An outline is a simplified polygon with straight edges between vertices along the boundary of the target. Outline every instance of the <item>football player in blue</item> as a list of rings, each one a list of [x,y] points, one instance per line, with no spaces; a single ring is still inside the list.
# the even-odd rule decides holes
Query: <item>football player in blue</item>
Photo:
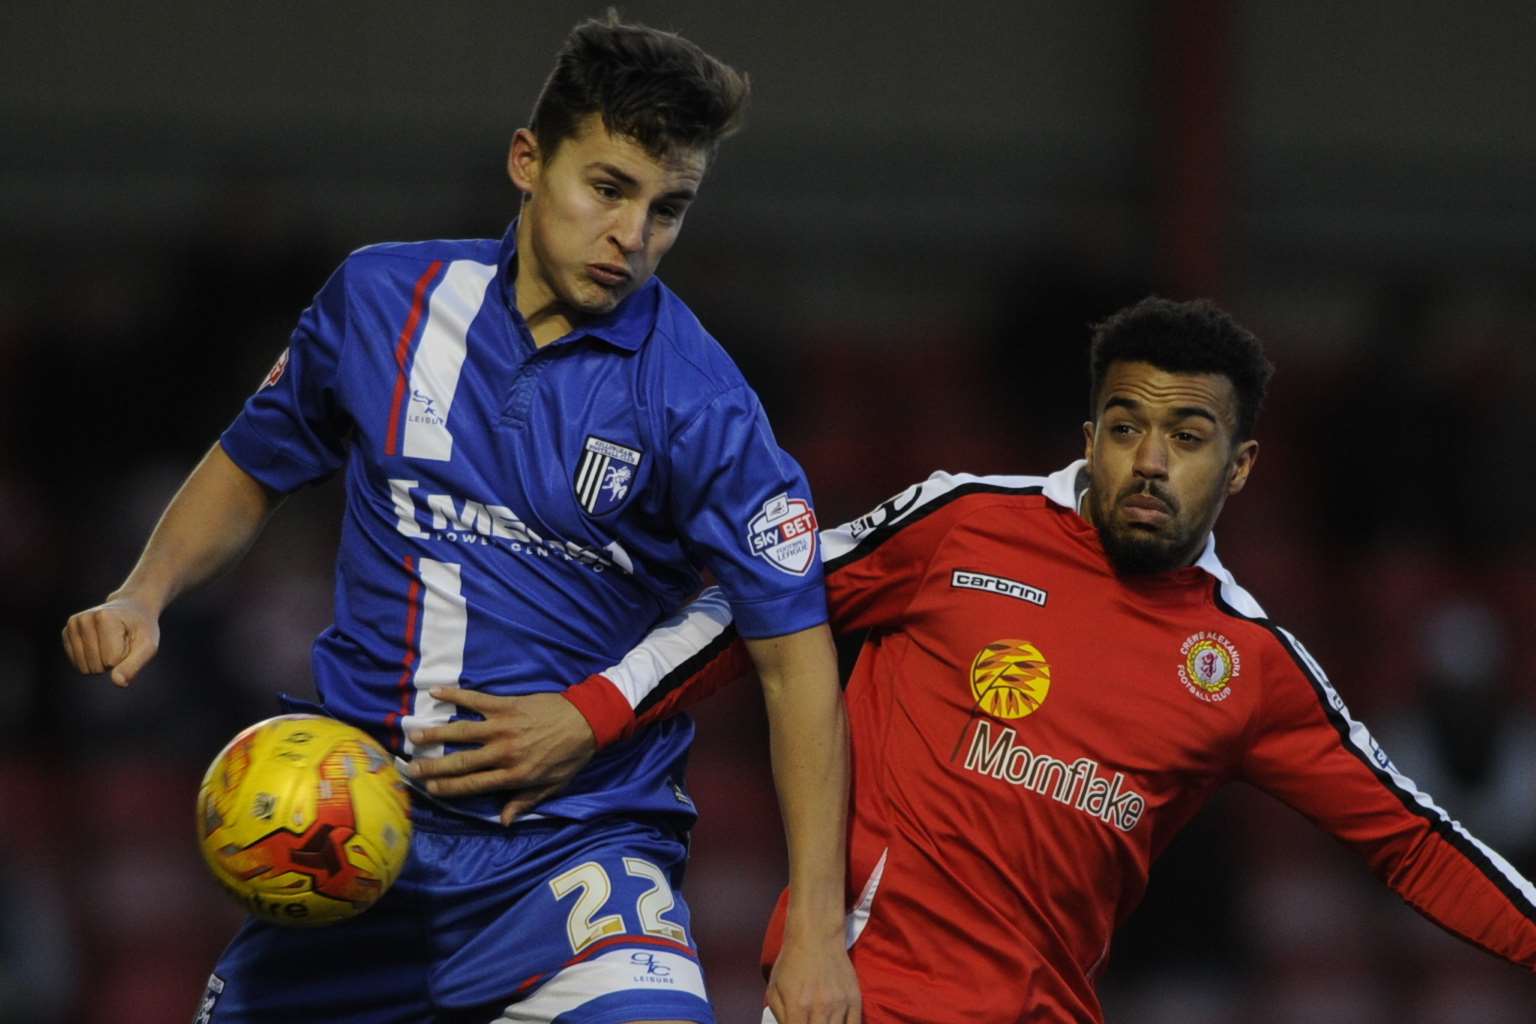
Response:
[[[722,348],[653,273],[676,239],[721,139],[737,128],[748,91],[746,78],[679,37],[608,16],[575,27],[508,157],[509,176],[522,195],[521,213],[502,239],[376,245],[352,253],[316,296],[268,378],[173,498],[130,576],[104,603],[70,618],[63,640],[74,665],[126,687],[158,649],[160,612],[180,593],[225,569],[252,543],[283,494],[343,471],[347,490],[331,625],[314,643],[312,665],[322,711],[366,729],[396,752],[417,789],[412,855],[399,882],[366,914],[327,929],[289,929],[249,920],[214,966],[200,1021],[504,1021],[597,1024],[712,1020],[679,881],[694,811],[682,778],[692,724],[674,717],[606,748],[561,788],[522,786],[530,707],[595,748],[591,723],[615,718],[564,683],[610,666],[699,588],[705,568],[722,584],[763,681],[794,890],[790,946],[770,982],[766,1001],[785,1024],[859,1021],[859,993],[841,941],[847,748],[810,494],[800,467],[778,447],[757,398]]]

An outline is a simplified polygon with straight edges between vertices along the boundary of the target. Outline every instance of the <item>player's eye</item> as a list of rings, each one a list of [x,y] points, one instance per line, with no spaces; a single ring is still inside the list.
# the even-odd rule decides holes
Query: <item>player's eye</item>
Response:
[[[606,182],[598,182],[593,185],[594,191],[602,198],[608,200],[618,200],[623,195],[616,186]]]
[[[664,224],[670,224],[674,223],[682,217],[682,208],[668,204],[664,204],[654,208],[654,214],[657,220]]]

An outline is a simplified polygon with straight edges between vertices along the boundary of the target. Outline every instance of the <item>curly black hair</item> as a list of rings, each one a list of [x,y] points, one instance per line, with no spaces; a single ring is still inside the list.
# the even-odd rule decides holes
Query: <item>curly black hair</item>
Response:
[[[1223,374],[1232,382],[1238,398],[1237,439],[1252,438],[1274,368],[1265,355],[1260,340],[1212,302],[1204,299],[1180,302],[1151,295],[1093,325],[1090,353],[1090,419],[1098,415],[1101,384],[1112,362],[1145,362],[1169,373]]]

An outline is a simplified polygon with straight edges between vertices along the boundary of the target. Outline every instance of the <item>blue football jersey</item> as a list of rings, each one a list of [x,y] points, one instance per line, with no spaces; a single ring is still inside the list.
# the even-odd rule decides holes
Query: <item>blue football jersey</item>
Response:
[[[403,757],[438,755],[441,748],[415,749],[405,731],[460,717],[457,707],[430,697],[430,686],[461,686],[505,696],[559,690],[618,661],[659,619],[693,596],[709,569],[728,596],[743,636],[781,635],[825,622],[826,612],[814,514],[802,469],[778,447],[758,399],[727,355],[679,299],[654,277],[608,314],[539,350],[514,304],[515,223],[503,239],[378,245],[351,254],[303,314],[288,349],[220,441],[231,458],[265,486],[286,493],[345,468],[345,506],[334,592],[334,622],[313,644],[314,683],[327,711],[372,733]],[[693,813],[681,779],[693,724],[680,716],[600,754],[566,791],[537,808],[538,814],[581,819],[614,813]],[[457,809],[491,819],[503,801],[491,795],[458,802]]]

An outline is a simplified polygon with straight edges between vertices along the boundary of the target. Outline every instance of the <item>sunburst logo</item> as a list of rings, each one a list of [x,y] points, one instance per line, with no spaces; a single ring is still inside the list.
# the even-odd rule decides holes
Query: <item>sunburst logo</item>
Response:
[[[1051,680],[1050,666],[1039,650],[1031,642],[1015,639],[1002,639],[989,644],[978,653],[971,666],[970,683],[974,699],[982,711],[996,718],[1009,720],[1023,718],[1037,711],[1049,695]]]

